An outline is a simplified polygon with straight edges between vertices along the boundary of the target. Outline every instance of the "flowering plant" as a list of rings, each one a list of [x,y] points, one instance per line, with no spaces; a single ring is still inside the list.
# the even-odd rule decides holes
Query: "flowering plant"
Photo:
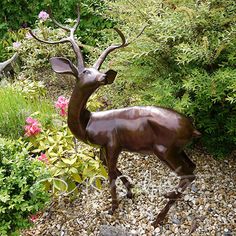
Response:
[[[35,119],[31,118],[33,117],[28,117],[26,120],[27,125],[24,127],[25,131],[25,136],[30,137],[30,136],[34,136],[41,132],[41,127],[40,129],[41,124]]]
[[[47,164],[48,164],[49,161],[46,155],[47,154],[41,153],[41,155],[37,158],[38,160],[43,162]]]
[[[60,109],[60,115],[54,115],[52,119],[53,126],[45,127],[41,128],[39,121],[35,117],[40,116],[39,112],[34,114],[26,119],[27,125],[25,128],[27,135],[24,136],[30,137],[28,147],[28,149],[34,158],[46,164],[51,176],[48,180],[45,180],[46,186],[51,189],[53,194],[59,193],[60,194],[65,194],[68,192],[75,194],[79,191],[77,187],[78,183],[86,183],[86,185],[90,185],[95,182],[97,188],[101,188],[101,179],[104,177],[108,177],[106,171],[99,160],[95,158],[94,149],[90,146],[75,141],[63,117],[66,116],[68,107],[68,100],[63,96],[59,96],[57,101],[54,103],[56,108]],[[92,100],[91,105],[95,106]]]
[[[38,17],[41,21],[45,21],[49,18],[49,14],[47,12],[43,11],[41,11],[38,16]]]
[[[19,48],[21,46],[21,42],[16,41],[15,43],[14,41],[12,45],[15,50]]]
[[[60,109],[60,115],[63,117],[67,115],[68,103],[69,103],[68,99],[67,99],[63,96],[59,96],[57,102],[56,100],[55,107],[59,109]]]

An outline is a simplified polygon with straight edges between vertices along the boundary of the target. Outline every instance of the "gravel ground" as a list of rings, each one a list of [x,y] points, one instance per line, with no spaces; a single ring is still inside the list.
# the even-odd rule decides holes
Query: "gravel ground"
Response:
[[[104,235],[111,236],[111,233],[102,234],[102,230],[107,227],[114,227],[115,230],[119,229],[118,236],[125,235],[142,236],[161,235],[184,236],[191,235],[230,236],[236,235],[236,157],[231,157],[223,161],[216,161],[211,156],[206,154],[201,151],[192,151],[189,155],[194,160],[197,165],[196,173],[197,178],[191,186],[185,192],[183,199],[178,201],[171,209],[166,220],[163,225],[155,229],[151,225],[151,223],[167,201],[163,196],[164,193],[173,189],[178,182],[178,178],[172,173],[154,156],[142,156],[137,154],[123,153],[119,160],[119,166],[124,175],[127,175],[135,186],[133,190],[135,194],[135,198],[131,200],[126,198],[126,192],[120,180],[117,181],[120,203],[119,208],[113,216],[108,214],[108,210],[111,205],[111,200],[108,187],[106,183],[102,191],[99,191],[93,188],[84,189],[78,199],[71,204],[67,199],[63,198],[53,204],[36,222],[33,228],[22,233],[23,236],[38,235],[43,235],[64,236],[71,235],[75,236],[98,235]]]

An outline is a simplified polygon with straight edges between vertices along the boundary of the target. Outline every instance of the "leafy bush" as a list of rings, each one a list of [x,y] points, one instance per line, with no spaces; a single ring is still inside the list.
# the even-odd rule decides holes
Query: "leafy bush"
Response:
[[[121,0],[113,2],[107,1],[111,10],[107,14],[119,19],[119,23],[125,32],[132,32],[133,36],[143,25],[149,24],[144,34],[137,40],[124,50],[113,54],[110,64],[116,65],[120,75],[111,93],[111,87],[104,88],[103,94],[109,102],[114,98],[115,103],[109,105],[114,106],[125,104],[145,104],[160,105],[174,108],[191,116],[203,134],[203,142],[210,150],[219,155],[223,155],[233,150],[236,144],[235,140],[236,128],[235,124],[236,108],[235,92],[236,88],[235,80],[236,46],[236,28],[234,12],[236,11],[236,3],[232,0],[223,1],[211,0],[194,2],[189,0],[182,1],[176,0],[167,1],[139,0],[134,3],[128,0]]]
[[[49,199],[49,196],[45,190],[44,186],[38,182],[42,178],[49,177],[45,169],[39,161],[32,160],[29,156],[26,148],[22,147],[22,142],[5,141],[7,140],[0,138],[0,214],[0,235],[4,236],[13,235],[18,235],[18,230],[30,226],[29,216],[45,207],[45,205]]]
[[[78,193],[77,185],[87,183],[87,185],[95,184],[96,187],[101,188],[101,178],[107,177],[107,174],[104,168],[96,156],[93,148],[92,147],[73,140],[73,136],[69,130],[65,121],[66,99],[60,96],[56,106],[64,111],[60,112],[61,116],[54,115],[52,118],[53,122],[53,126],[44,127],[40,127],[40,133],[38,128],[39,124],[37,117],[39,114],[32,115],[37,119],[27,119],[28,123],[36,123],[32,127],[37,133],[32,130],[30,126],[27,128],[31,131],[29,136],[26,140],[28,142],[28,148],[32,154],[46,163],[52,178],[45,181],[49,189],[51,189],[54,194],[61,194],[70,192],[74,194]],[[90,107],[96,109],[99,105],[98,103],[90,101]],[[58,103],[63,102],[60,107]]]
[[[9,87],[0,87],[0,133],[2,137],[8,137],[6,138],[16,139],[23,135],[23,128],[25,124],[25,119],[32,113],[40,111],[41,118],[44,125],[50,124],[50,116],[53,114],[54,110],[50,102],[43,98],[42,97],[40,101],[36,99],[38,96],[40,89],[38,85],[34,87],[32,83],[34,82],[28,83],[28,87],[25,83],[23,88],[21,88],[22,92],[17,89],[19,85],[15,84]],[[21,82],[22,84],[25,82]],[[34,99],[31,98],[34,97]]]
[[[22,31],[21,27],[32,27],[35,23],[38,18],[39,13],[43,10],[47,10],[50,5],[53,10],[53,13],[56,19],[63,23],[69,18],[76,19],[77,15],[76,6],[79,2],[81,6],[81,21],[79,29],[78,34],[81,38],[81,41],[84,43],[95,46],[99,42],[105,40],[103,36],[100,33],[101,30],[105,28],[110,28],[112,25],[112,21],[104,19],[104,14],[103,14],[105,7],[104,1],[96,0],[83,0],[78,2],[78,0],[71,0],[67,1],[65,0],[57,1],[53,0],[33,1],[27,2],[27,5],[23,0],[18,1],[14,4],[6,0],[3,0],[1,5],[3,10],[0,13],[0,18],[2,23],[0,23],[0,38],[2,39],[0,43],[0,61],[8,58],[7,57],[5,47],[7,46],[11,46],[14,41],[20,41],[25,36],[22,36]],[[19,33],[15,33],[19,30],[20,29]]]
[[[96,156],[94,149],[90,146],[77,142],[73,141],[73,136],[69,130],[66,123],[59,120],[55,121],[55,128],[42,129],[41,133],[33,137],[29,137],[29,151],[40,158],[43,152],[51,177],[46,182],[50,190],[51,188],[53,194],[66,194],[69,192],[73,195],[78,194],[78,184],[85,184],[90,185],[95,183],[95,187],[101,188],[101,178],[106,178],[107,175],[106,171]]]

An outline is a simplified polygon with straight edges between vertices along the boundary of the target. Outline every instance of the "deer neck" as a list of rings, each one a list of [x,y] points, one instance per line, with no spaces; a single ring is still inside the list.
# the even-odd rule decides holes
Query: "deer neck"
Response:
[[[69,102],[68,111],[68,125],[72,133],[79,139],[86,142],[86,127],[91,115],[91,114],[86,108],[86,104],[88,100],[91,95],[96,89],[97,88],[87,89],[82,89],[76,84]]]

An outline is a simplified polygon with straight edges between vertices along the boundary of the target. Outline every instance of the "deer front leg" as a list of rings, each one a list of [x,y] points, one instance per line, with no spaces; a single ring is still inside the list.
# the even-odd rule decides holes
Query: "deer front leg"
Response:
[[[116,168],[118,156],[120,152],[119,149],[114,147],[115,146],[111,146],[106,148],[106,156],[108,171],[109,181],[111,197],[112,197],[112,207],[110,211],[109,210],[109,214],[113,214],[114,212],[118,207],[118,203],[116,190],[116,186],[115,182],[117,178],[118,175],[117,170],[117,166]]]
[[[123,177],[122,174],[117,168],[116,171],[117,169],[117,173],[120,178],[122,182],[125,186],[127,190],[127,198],[131,199],[133,198],[133,194],[131,190],[133,187],[133,186],[124,175]]]
[[[127,198],[133,198],[133,194],[131,190],[133,186],[128,180],[121,172],[117,167],[116,170],[116,171],[118,178],[119,176],[122,182],[125,186],[127,190]],[[103,146],[100,150],[100,158],[103,164],[103,165],[108,166],[107,162],[106,151],[106,150]]]

